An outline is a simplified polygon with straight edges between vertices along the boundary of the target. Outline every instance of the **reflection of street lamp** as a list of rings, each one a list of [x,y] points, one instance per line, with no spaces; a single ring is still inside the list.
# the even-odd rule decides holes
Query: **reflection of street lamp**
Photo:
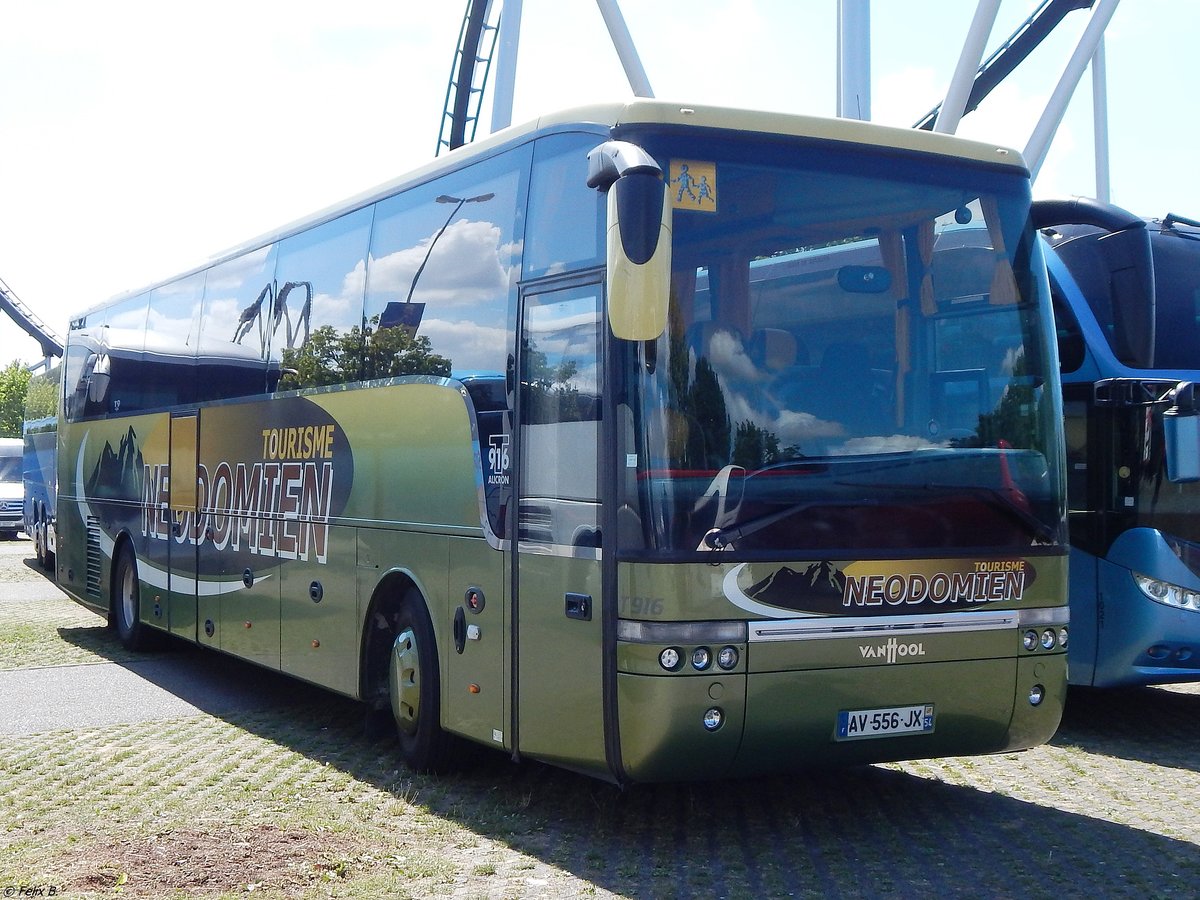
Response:
[[[435,244],[449,226],[454,217],[465,203],[473,203],[490,201],[495,195],[491,192],[467,198],[461,198],[443,194],[435,198],[436,202],[446,204],[450,203],[455,204],[445,222],[431,240],[421,264],[414,274],[405,303],[410,303],[417,283],[429,259]]]

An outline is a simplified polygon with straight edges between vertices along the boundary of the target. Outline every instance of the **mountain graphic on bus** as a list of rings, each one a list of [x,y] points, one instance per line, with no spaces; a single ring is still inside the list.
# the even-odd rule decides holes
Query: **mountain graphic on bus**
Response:
[[[106,441],[86,485],[86,492],[89,497],[96,499],[138,498],[142,496],[143,458],[134,429],[130,427],[119,443],[118,448],[115,452],[110,442]]]
[[[836,612],[841,611],[845,580],[844,574],[828,560],[808,565],[802,572],[785,566],[748,588],[746,594],[757,601],[776,607],[813,612]]]

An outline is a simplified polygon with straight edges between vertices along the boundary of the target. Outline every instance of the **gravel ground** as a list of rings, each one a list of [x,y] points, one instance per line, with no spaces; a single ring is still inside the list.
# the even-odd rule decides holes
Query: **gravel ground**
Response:
[[[570,773],[484,754],[464,772],[439,779],[415,777],[400,766],[386,744],[365,739],[357,706],[317,690],[193,648],[133,658],[123,651],[97,617],[64,599],[32,564],[32,544],[24,540],[0,545],[0,663],[0,893],[42,888],[41,896],[224,896],[252,891],[261,896],[630,897],[1175,897],[1200,893],[1200,688],[1192,686],[1071,695],[1062,729],[1048,745],[1020,754],[914,762],[718,784],[646,786],[624,791]],[[61,706],[73,691],[94,720],[46,717],[45,706]]]

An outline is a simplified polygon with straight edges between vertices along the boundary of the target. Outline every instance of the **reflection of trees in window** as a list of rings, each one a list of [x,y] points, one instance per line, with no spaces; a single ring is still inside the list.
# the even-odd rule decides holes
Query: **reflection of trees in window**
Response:
[[[737,425],[734,437],[733,450],[731,462],[735,465],[751,470],[775,463],[779,460],[779,440],[776,434],[749,421],[743,421]]]
[[[682,325],[678,323],[677,304],[672,303],[671,308],[675,320],[671,324],[670,351],[668,357],[668,438],[672,464],[683,469],[718,469],[726,463],[731,443],[731,425],[723,392],[716,373],[705,356],[696,359],[694,379],[690,376],[691,360]]]
[[[532,424],[563,422],[593,421],[599,418],[598,397],[580,391],[576,381],[580,368],[578,361],[566,357],[552,366],[546,354],[538,349],[532,341],[527,341],[525,349],[525,368],[527,375],[525,386],[525,420]]]
[[[434,352],[429,337],[415,335],[410,330],[399,327],[378,328],[379,318],[376,314],[364,330],[356,326],[342,333],[330,325],[324,325],[314,330],[306,343],[298,349],[284,349],[282,357],[284,373],[279,385],[280,390],[286,390],[408,375],[428,375],[449,377],[453,363],[449,359]]]
[[[1039,409],[1039,398],[1037,394],[1040,380],[1028,375],[1028,365],[1023,348],[1013,361],[1012,377],[994,411],[979,416],[978,438],[966,442],[968,446],[1030,448],[1042,446],[1041,426],[1042,416],[1030,412]]]
[[[709,468],[720,468],[726,463],[731,445],[731,424],[724,395],[717,374],[706,358],[702,357],[696,363],[694,380],[684,398],[684,407],[694,426],[688,441],[688,458],[685,467]]]

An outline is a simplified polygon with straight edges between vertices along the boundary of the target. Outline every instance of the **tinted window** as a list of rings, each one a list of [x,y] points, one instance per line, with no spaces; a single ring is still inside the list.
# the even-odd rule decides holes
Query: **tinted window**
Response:
[[[1153,235],[1152,242],[1155,271],[1156,305],[1156,328],[1155,365],[1162,368],[1192,369],[1197,367],[1200,356],[1200,235],[1194,232],[1168,232]]]
[[[378,203],[368,266],[364,338],[364,377],[377,378],[411,374],[457,375],[504,374],[509,341],[509,312],[520,267],[520,232],[528,151],[522,148]]]
[[[604,251],[605,195],[586,186],[587,153],[602,141],[599,136],[573,134],[556,136],[540,141],[535,150],[530,194],[528,224],[524,252],[525,277],[530,278],[602,264]]]
[[[287,239],[280,243],[276,272],[270,335],[270,354],[282,364],[281,390],[357,381],[361,376],[362,321],[367,252],[373,209],[368,207]]]
[[[272,389],[278,377],[278,365],[268,366],[274,311],[274,282],[276,247],[272,244],[219,264],[208,271],[200,325],[200,356],[215,362],[226,359],[228,379],[221,387],[222,395],[228,397],[256,394]]]
[[[527,296],[523,334],[521,380],[523,419],[522,497],[518,535],[523,542],[593,548],[600,546],[598,486],[598,456],[602,375],[600,358],[601,302],[598,284]]]

